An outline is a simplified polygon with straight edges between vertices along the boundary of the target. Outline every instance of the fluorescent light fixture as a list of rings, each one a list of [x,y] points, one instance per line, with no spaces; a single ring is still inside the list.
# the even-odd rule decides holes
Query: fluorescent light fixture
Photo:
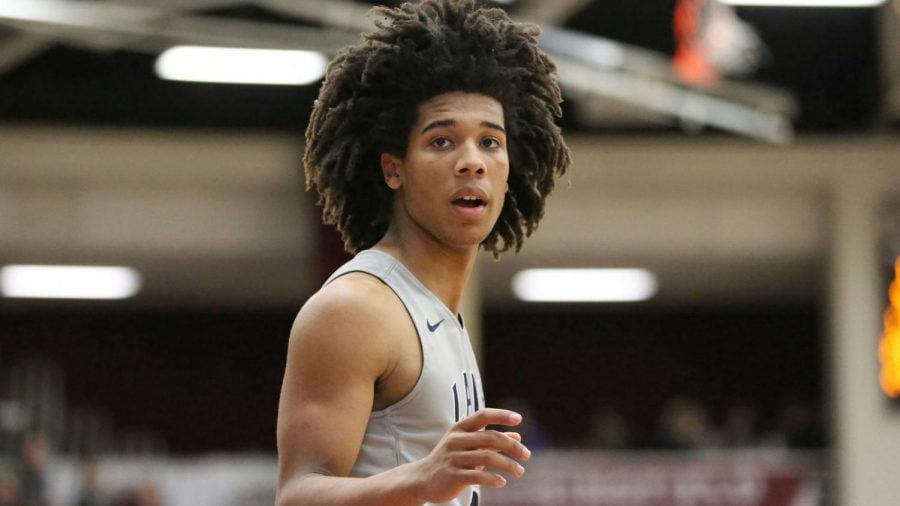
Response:
[[[883,4],[886,0],[720,0],[722,3],[737,6],[754,6],[777,7],[827,7],[842,8],[846,7],[859,8],[877,7]]]
[[[123,299],[135,295],[140,288],[141,282],[140,276],[134,269],[123,267],[101,266],[21,265],[9,265],[0,269],[0,292],[4,297],[23,298],[101,299]]]
[[[324,76],[327,60],[323,54],[309,51],[189,46],[176,46],[165,51],[159,56],[155,64],[155,69],[158,76],[164,79],[197,82],[206,82],[283,85],[303,85],[315,82]]]
[[[649,299],[656,293],[658,284],[655,276],[645,269],[629,268],[593,268],[591,269],[530,269],[519,272],[513,277],[512,284],[513,292],[519,299],[531,302],[635,302]]]

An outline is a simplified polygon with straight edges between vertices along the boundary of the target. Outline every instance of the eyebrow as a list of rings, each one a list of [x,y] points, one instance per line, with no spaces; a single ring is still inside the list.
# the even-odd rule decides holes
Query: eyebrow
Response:
[[[433,121],[428,124],[421,130],[420,135],[425,133],[431,129],[456,125],[457,121],[451,118],[441,119]],[[503,126],[489,121],[481,121],[480,126],[500,131],[505,134],[506,132]]]

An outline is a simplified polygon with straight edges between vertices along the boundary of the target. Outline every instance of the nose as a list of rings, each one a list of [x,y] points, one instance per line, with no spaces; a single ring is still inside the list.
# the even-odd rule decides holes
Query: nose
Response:
[[[460,150],[460,155],[456,162],[453,173],[457,176],[484,176],[486,169],[486,164],[478,147],[474,142],[466,142]]]

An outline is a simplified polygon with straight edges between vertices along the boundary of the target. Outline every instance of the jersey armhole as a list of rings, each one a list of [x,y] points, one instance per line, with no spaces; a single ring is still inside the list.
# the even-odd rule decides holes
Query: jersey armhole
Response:
[[[427,356],[430,352],[423,341],[421,331],[411,313],[408,305],[401,295],[381,276],[375,273],[369,271],[357,269],[352,269],[341,273],[328,280],[328,284],[348,274],[355,273],[361,273],[369,276],[377,280],[389,289],[400,302],[404,309],[407,317],[411,323],[415,332],[421,356],[419,375],[412,389],[408,392],[400,399],[392,404],[380,410],[372,411],[370,418],[377,418],[390,415],[391,412],[401,408],[406,404],[412,401],[420,390],[425,376],[426,367],[429,362]]]

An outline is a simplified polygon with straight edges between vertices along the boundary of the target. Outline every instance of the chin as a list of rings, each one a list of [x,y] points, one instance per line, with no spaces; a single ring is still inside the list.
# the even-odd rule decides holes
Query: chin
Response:
[[[442,234],[438,235],[441,241],[452,248],[461,250],[476,249],[480,249],[481,244],[487,239],[494,227],[487,228],[485,222],[477,224],[470,224],[466,227],[449,229],[444,229]]]
[[[455,237],[444,242],[455,249],[463,250],[479,249],[487,236],[485,235],[474,235],[470,237]]]

